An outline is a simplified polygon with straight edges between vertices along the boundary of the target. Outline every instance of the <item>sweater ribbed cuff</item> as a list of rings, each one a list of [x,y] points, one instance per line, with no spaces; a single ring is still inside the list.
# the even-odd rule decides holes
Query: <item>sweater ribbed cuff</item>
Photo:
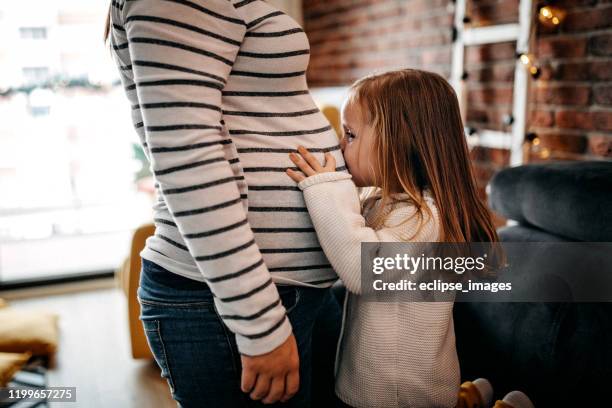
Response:
[[[253,356],[262,355],[272,351],[285,342],[292,333],[292,326],[289,320],[288,316],[286,316],[282,324],[267,336],[255,339],[249,338],[236,333],[236,340],[238,349],[241,355]]]
[[[319,173],[308,177],[300,182],[298,186],[302,191],[309,187],[318,184],[326,182],[330,182],[348,179],[352,178],[351,174],[344,172],[339,172],[329,172]]]

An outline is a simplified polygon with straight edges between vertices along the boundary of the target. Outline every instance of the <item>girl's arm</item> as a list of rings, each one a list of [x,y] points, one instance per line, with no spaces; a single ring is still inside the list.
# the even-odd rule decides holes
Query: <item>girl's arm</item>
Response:
[[[298,184],[304,192],[304,197],[321,245],[331,264],[350,293],[361,294],[361,242],[399,242],[402,234],[408,232],[415,226],[410,222],[394,227],[386,227],[376,230],[366,226],[365,220],[361,213],[359,197],[356,186],[352,181],[350,174],[339,172],[327,172],[316,174],[305,179]],[[395,219],[401,219],[408,217],[414,213],[414,207],[402,207],[393,211],[389,216]]]
[[[357,190],[348,173],[332,172],[326,172],[311,176],[302,181],[298,185],[304,192],[304,197],[321,245],[333,268],[342,280],[348,291],[357,294],[361,293],[361,273],[360,266],[361,242],[377,242],[379,238],[374,230],[365,226],[365,221],[360,212],[360,204]]]
[[[411,236],[419,229],[420,217],[414,217],[416,211],[414,206],[405,206],[396,208],[387,215],[388,226],[375,230],[367,226],[364,218],[361,214],[361,208],[357,189],[349,173],[335,172],[335,160],[330,154],[326,154],[326,163],[323,167],[306,149],[299,147],[301,157],[295,154],[290,155],[291,159],[307,177],[290,169],[286,172],[304,192],[304,197],[319,240],[324,251],[336,272],[344,283],[348,291],[357,294],[361,294],[361,242],[401,242],[406,235]],[[434,222],[426,222],[415,239],[426,241],[435,239],[437,234]]]

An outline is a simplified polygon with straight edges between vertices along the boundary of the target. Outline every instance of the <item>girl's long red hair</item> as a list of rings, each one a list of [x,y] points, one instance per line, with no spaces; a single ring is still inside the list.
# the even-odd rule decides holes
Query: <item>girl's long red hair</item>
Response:
[[[412,69],[404,69],[370,76],[360,79],[351,86],[348,103],[357,103],[376,133],[375,145],[379,193],[379,198],[388,203],[398,191],[408,194],[419,210],[421,217],[430,211],[423,198],[424,190],[429,190],[437,206],[440,220],[440,242],[496,242],[498,238],[489,209],[479,196],[469,158],[469,154],[456,94],[447,81],[438,74]]]

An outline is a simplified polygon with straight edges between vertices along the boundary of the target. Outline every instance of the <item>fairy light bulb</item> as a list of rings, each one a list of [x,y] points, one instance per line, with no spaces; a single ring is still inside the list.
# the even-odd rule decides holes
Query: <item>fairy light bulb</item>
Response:
[[[550,7],[546,6],[540,9],[540,15],[545,18],[550,19],[553,15],[551,10]]]
[[[529,56],[526,54],[521,54],[520,57],[521,62],[525,65],[529,65],[531,61]]]
[[[520,53],[518,56],[519,61],[524,65],[534,79],[536,79],[540,76],[541,72],[539,68],[534,62],[535,59],[532,54]]]
[[[562,21],[566,14],[566,12],[560,8],[549,6],[544,6],[539,9],[538,15],[538,19],[543,25],[551,27],[558,26]]]

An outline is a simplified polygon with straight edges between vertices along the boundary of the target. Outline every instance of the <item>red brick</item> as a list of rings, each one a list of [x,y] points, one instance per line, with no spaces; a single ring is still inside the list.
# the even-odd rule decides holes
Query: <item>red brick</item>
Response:
[[[555,117],[555,121],[556,125],[562,128],[590,129],[594,129],[593,118],[591,112],[583,112],[575,111],[564,110],[556,112]]]
[[[450,64],[452,56],[450,48],[443,48],[443,49],[421,50],[421,61],[424,66],[428,65],[444,63]]]
[[[589,152],[595,156],[608,157],[612,157],[612,135],[601,135],[597,134],[589,137]]]
[[[612,34],[604,34],[598,36],[592,37],[589,42],[589,52],[591,55],[602,56],[607,56],[612,55]]]
[[[531,111],[531,116],[529,124],[535,127],[549,127],[553,126],[554,122],[554,115],[552,111],[538,110]]]
[[[536,101],[542,103],[564,105],[587,105],[589,101],[590,91],[590,86],[569,85],[567,86],[550,86],[540,87],[536,89]]]
[[[577,62],[570,62],[566,63],[553,61],[545,64],[541,68],[541,75],[540,79],[545,80],[555,79],[558,80],[572,80],[576,81],[581,80],[588,80],[590,75],[589,69],[590,67],[589,63],[585,61]]]
[[[466,67],[473,63],[478,63],[505,60],[514,60],[516,52],[516,46],[514,42],[503,42],[505,43],[500,43],[466,47],[465,57]]]
[[[593,5],[597,3],[597,0],[558,0],[553,4],[556,6],[562,8],[576,7],[587,6]]]
[[[589,70],[590,76],[592,80],[612,80],[612,70],[610,66],[612,62],[608,61],[595,61],[590,63],[589,64]]]
[[[467,14],[471,19],[471,25],[478,26],[518,22],[518,10],[519,0],[508,0],[501,2],[486,2],[475,0],[467,1]]]
[[[612,111],[596,111],[592,113],[592,117],[593,125],[595,130],[599,130],[612,131]]]
[[[547,148],[552,151],[562,151],[564,152],[581,154],[585,153],[587,149],[588,143],[586,136],[582,135],[551,133],[537,133],[539,141],[538,148]]]
[[[556,112],[555,121],[558,126],[562,128],[582,129],[591,130],[601,130],[612,131],[612,111],[587,111],[587,112],[563,110]]]
[[[548,37],[544,38],[540,38],[537,42],[537,55],[539,59],[550,58],[572,58],[585,56],[587,47],[587,42],[585,38],[569,38]]]
[[[514,77],[515,65],[514,63],[510,64],[504,63],[505,64],[497,63],[497,64],[479,69],[473,70],[468,69],[468,82],[493,82],[497,83],[506,82],[512,82]]]
[[[612,85],[601,85],[593,87],[594,102],[601,105],[612,105]]]
[[[417,36],[418,35],[410,36],[406,36],[400,40],[403,47],[430,47],[439,45],[450,44],[450,31],[444,31],[433,34]]]
[[[473,127],[479,129],[483,128],[502,131],[507,130],[507,125],[504,124],[504,116],[511,113],[511,106],[507,105],[505,109],[504,108],[500,109],[494,106],[468,104],[467,119],[467,126]]]
[[[483,104],[512,104],[512,99],[513,89],[508,87],[502,88],[493,88],[474,90],[468,90],[468,103]]]
[[[486,110],[482,109],[477,109],[471,106],[468,106],[467,114],[466,118],[468,122],[477,122],[484,123],[488,122],[488,116]]]
[[[495,164],[500,166],[503,167],[507,166],[509,163],[510,155],[510,151],[506,149],[489,149],[490,151],[490,161]]]
[[[510,155],[510,151],[506,149],[500,149],[490,148],[479,146],[475,146],[470,152],[470,158],[475,162],[479,162],[492,163],[500,167],[507,166],[509,162]]]
[[[474,162],[472,166],[475,178],[479,186],[484,187],[492,177],[496,172],[490,167],[486,165],[482,165]]]
[[[529,163],[543,163],[553,161],[579,161],[584,159],[584,155],[580,154],[571,153],[560,151],[552,151],[549,149],[537,149],[529,153]]]
[[[608,28],[612,19],[612,7],[599,7],[584,10],[569,12],[562,23],[561,27],[564,32],[570,32],[589,31],[602,28]]]

